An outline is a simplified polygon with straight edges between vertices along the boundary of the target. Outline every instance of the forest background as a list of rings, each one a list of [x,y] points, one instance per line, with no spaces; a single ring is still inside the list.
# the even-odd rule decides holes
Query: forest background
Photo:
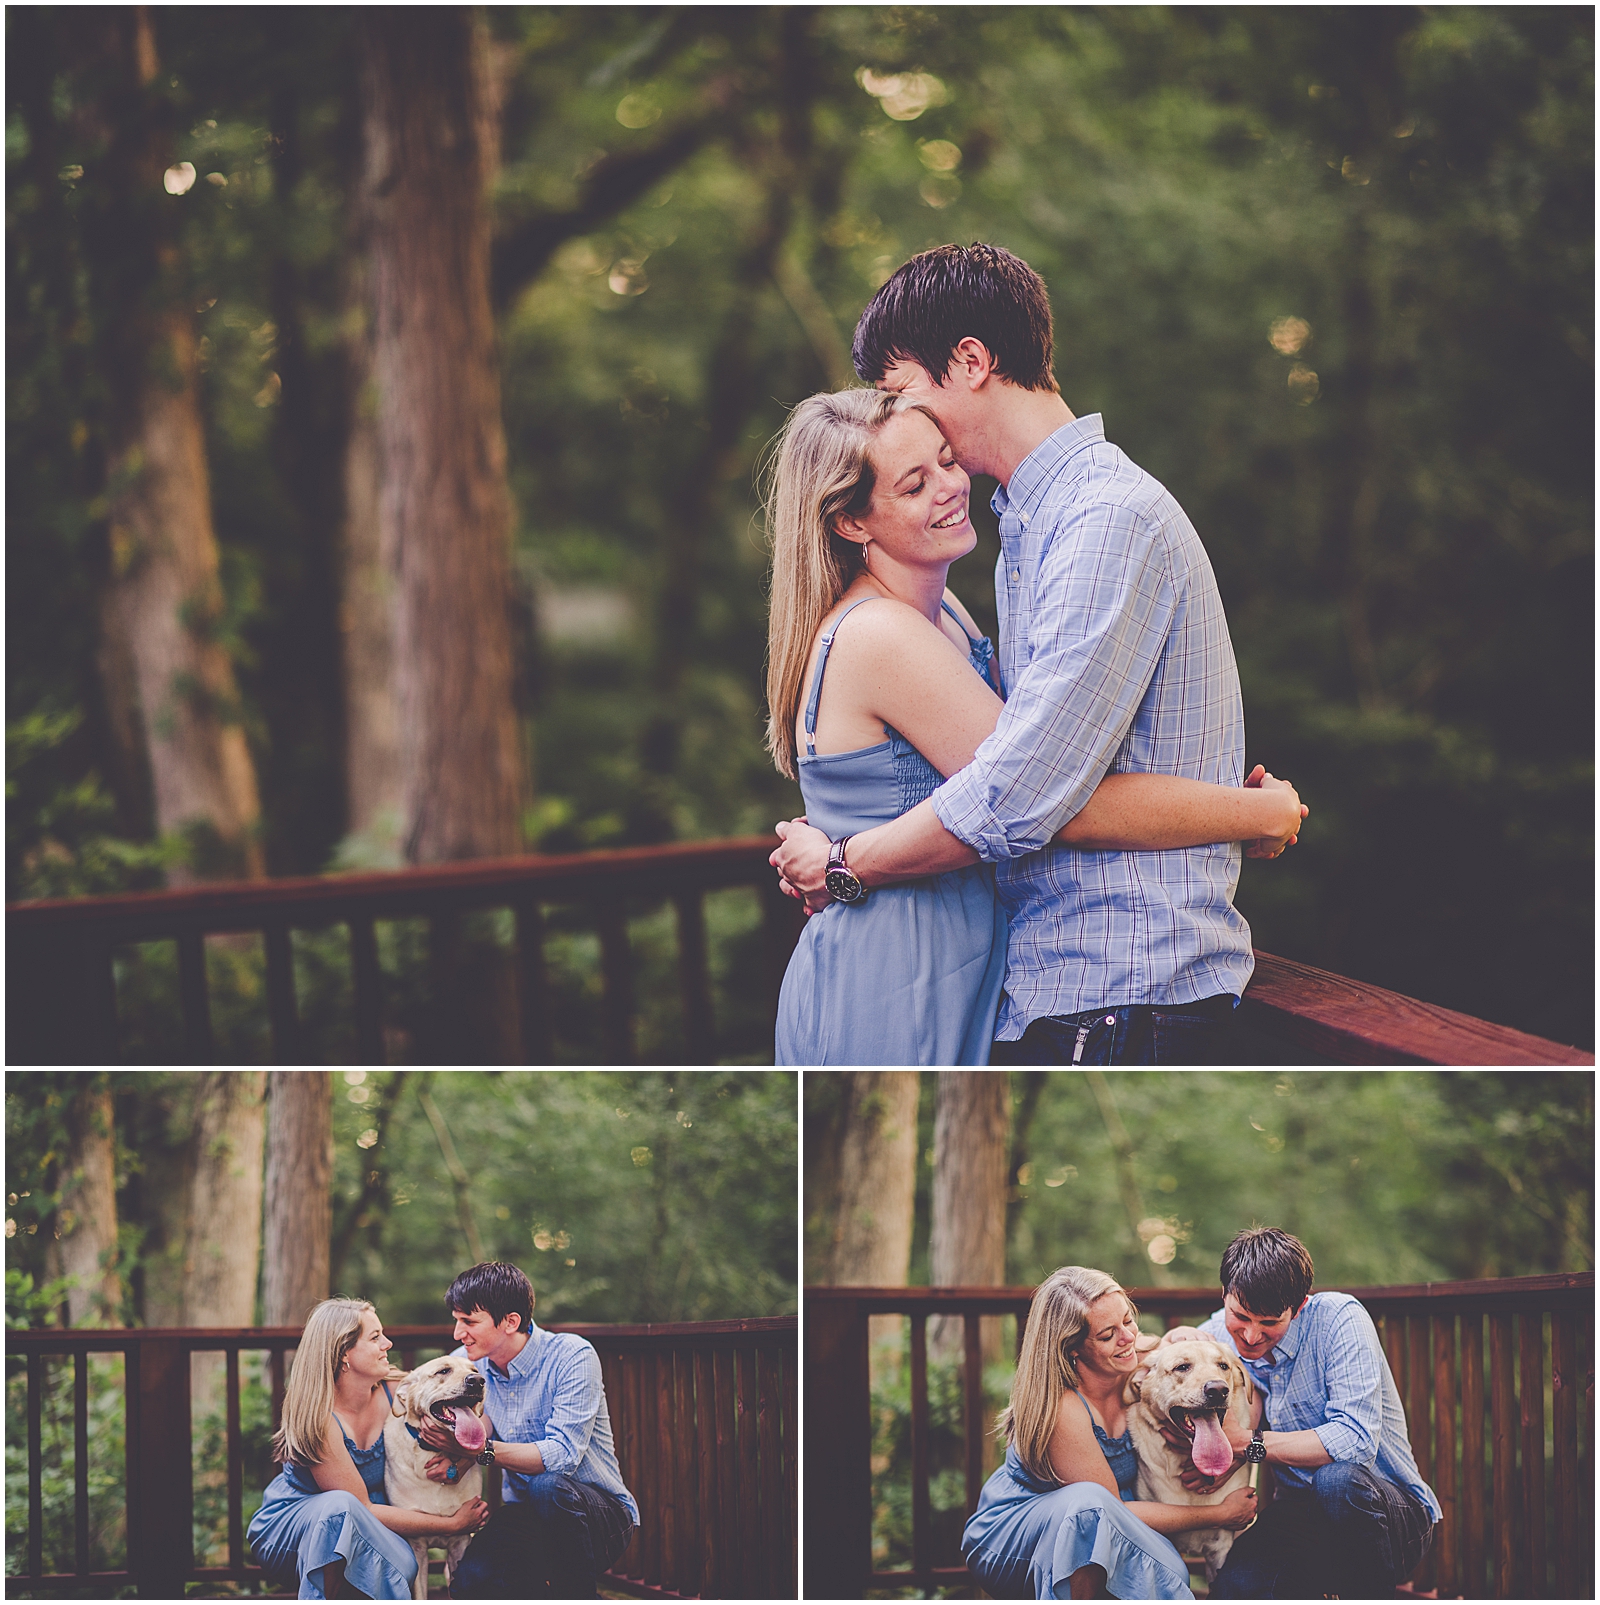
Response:
[[[72,1325],[296,1325],[319,1297],[366,1297],[391,1324],[444,1322],[443,1290],[471,1262],[499,1257],[521,1266],[536,1286],[536,1319],[645,1323],[795,1313],[798,1126],[795,1077],[781,1072],[345,1072],[9,1073],[6,1084],[7,1324],[49,1324],[63,1311]]]
[[[533,1280],[538,1323],[698,1321],[797,1312],[797,1085],[788,1072],[243,1071],[91,1073],[10,1071],[6,1079],[6,1322],[7,1326],[298,1327],[314,1304],[329,1295],[368,1298],[387,1325],[448,1326],[444,1291],[466,1266],[490,1257],[516,1263]],[[79,1467],[71,1359],[45,1360],[40,1474],[46,1571],[73,1570],[79,1470],[88,1482],[88,1543],[94,1571],[127,1565],[124,1359],[95,1354],[87,1383],[90,1455]],[[195,1554],[200,1564],[227,1564],[229,1555],[229,1436],[221,1354],[191,1355]],[[31,1501],[29,1367],[16,1355],[6,1362],[6,1575],[27,1569]],[[239,1408],[244,1523],[273,1475],[271,1378],[262,1351],[241,1354]]]
[[[1063,1263],[1104,1269],[1127,1288],[1198,1287],[1220,1291],[1218,1264],[1231,1237],[1250,1225],[1274,1225],[1299,1235],[1314,1258],[1317,1286],[1338,1288],[1593,1271],[1593,1077],[1589,1072],[1416,1071],[1110,1072],[1090,1071],[807,1072],[805,1083],[805,1278],[808,1285],[1033,1287]],[[911,1564],[912,1436],[908,1318],[871,1317],[873,1559],[880,1571]],[[927,1320],[930,1552],[936,1564],[957,1565],[967,1508],[961,1316]],[[1007,1400],[1017,1352],[1014,1318],[982,1319],[983,1399],[989,1423]],[[985,1433],[985,1467],[999,1463],[1004,1441]],[[1161,1318],[1146,1311],[1143,1328],[1160,1332]]]
[[[1231,620],[1253,761],[1293,778],[1313,811],[1300,845],[1280,863],[1246,864],[1238,898],[1260,947],[1562,1040],[1592,1045],[1593,13],[1585,8],[380,8],[7,8],[8,519],[7,896],[76,894],[176,880],[759,832],[800,805],[761,752],[765,560],[753,483],[759,454],[798,398],[849,382],[848,336],[871,290],[911,252],[946,240],[994,239],[1032,261],[1051,286],[1064,397],[1177,494],[1205,539]],[[980,545],[951,581],[990,629],[995,526],[976,485]],[[407,466],[426,459],[446,501]]]

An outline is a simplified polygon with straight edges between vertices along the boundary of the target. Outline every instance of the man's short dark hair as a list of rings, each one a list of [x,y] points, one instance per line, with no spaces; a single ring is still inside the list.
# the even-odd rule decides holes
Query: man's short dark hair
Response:
[[[1253,1227],[1237,1235],[1224,1251],[1219,1272],[1224,1294],[1230,1293],[1250,1313],[1271,1318],[1286,1310],[1297,1311],[1313,1287],[1313,1263],[1310,1254],[1297,1238],[1277,1228]]]
[[[531,1325],[534,1300],[534,1292],[531,1282],[519,1268],[502,1262],[482,1262],[461,1273],[451,1284],[445,1296],[448,1310],[469,1315],[478,1310],[487,1312],[497,1325],[513,1312],[521,1316],[520,1330],[526,1332]]]
[[[976,242],[970,246],[946,245],[921,253],[902,265],[877,291],[858,322],[852,354],[857,375],[875,384],[896,359],[918,363],[936,384],[943,384],[959,341],[975,337],[991,352],[996,374],[1027,390],[1059,390],[1052,372],[1053,321],[1044,281],[1025,261],[1001,247]]]

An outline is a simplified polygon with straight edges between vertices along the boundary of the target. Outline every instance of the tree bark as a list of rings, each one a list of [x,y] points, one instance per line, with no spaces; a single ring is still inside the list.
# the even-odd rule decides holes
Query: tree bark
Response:
[[[112,637],[100,657],[106,671],[130,664],[148,758],[157,830],[189,838],[189,863],[173,868],[171,880],[264,874],[257,776],[245,736],[233,666],[218,630],[224,611],[198,395],[197,342],[177,245],[178,197],[164,194],[162,176],[173,156],[173,134],[160,107],[156,46],[146,7],[95,13],[92,38],[102,46],[93,63],[104,90],[87,117],[106,141],[98,172],[87,171],[84,228],[98,322],[98,348],[111,399],[107,423],[111,576],[101,623]],[[106,691],[113,710],[126,700],[128,687]]]
[[[832,1285],[905,1286],[908,1278],[913,1226],[919,1075],[910,1071],[861,1071],[844,1073],[845,1092],[834,1229],[825,1280]]]
[[[262,1288],[263,1320],[266,1325],[301,1325],[314,1305],[330,1296],[329,1284],[333,1166],[330,1074],[326,1071],[271,1071],[266,1168],[265,1248]]]
[[[1005,1236],[1010,1114],[1010,1077],[1005,1071],[940,1072],[935,1105],[934,1167],[930,1245],[930,1284],[937,1286],[1003,1286],[1005,1278]],[[952,1359],[961,1353],[964,1340],[964,1318],[946,1317],[929,1321],[930,1358]],[[999,1357],[999,1321],[986,1319],[982,1324],[984,1363]]]
[[[116,1201],[113,1109],[110,1090],[91,1083],[69,1102],[66,1119],[69,1136],[58,1215],[60,1272],[77,1282],[66,1294],[70,1326],[121,1326],[122,1286],[117,1264],[118,1230]]]
[[[373,322],[376,428],[382,472],[379,537],[395,578],[394,681],[399,719],[403,855],[418,863],[515,853],[521,846],[521,812],[527,789],[514,697],[509,538],[511,514],[489,283],[490,223],[485,192],[493,153],[484,134],[487,75],[472,12],[442,8],[382,9],[361,14],[361,69]]]
[[[254,1317],[262,1214],[265,1071],[214,1071],[202,1075],[194,1126],[195,1165],[190,1204],[185,1303],[186,1324],[200,1326],[251,1325]]]
[[[345,692],[347,828],[363,858],[398,861],[403,803],[400,733],[394,683],[394,561],[383,545],[384,525],[379,511],[381,481],[364,233],[357,224],[347,264],[353,328],[345,343],[350,379],[351,408],[343,465],[342,576],[341,637]]]

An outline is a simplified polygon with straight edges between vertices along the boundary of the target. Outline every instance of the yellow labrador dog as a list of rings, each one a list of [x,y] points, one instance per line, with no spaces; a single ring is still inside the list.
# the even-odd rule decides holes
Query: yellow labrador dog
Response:
[[[1185,1489],[1179,1476],[1190,1457],[1198,1470],[1213,1478],[1225,1472],[1235,1456],[1220,1423],[1226,1415],[1249,1430],[1254,1394],[1249,1377],[1237,1357],[1221,1344],[1204,1339],[1164,1344],[1148,1354],[1125,1388],[1132,1440],[1139,1459],[1138,1498],[1164,1504],[1213,1504],[1249,1482],[1249,1468],[1244,1466],[1208,1496]],[[1208,1581],[1214,1580],[1237,1534],[1219,1527],[1182,1533],[1177,1545],[1183,1553],[1203,1555]],[[1175,1448],[1162,1433],[1163,1425],[1190,1442],[1188,1451]]]
[[[394,1389],[393,1413],[385,1428],[385,1491],[392,1505],[449,1517],[466,1500],[481,1497],[482,1473],[478,1465],[470,1464],[455,1483],[441,1484],[428,1479],[424,1467],[435,1452],[420,1440],[420,1426],[431,1416],[453,1432],[462,1449],[481,1451],[488,1437],[482,1417],[485,1386],[482,1376],[467,1359],[447,1355],[412,1370]],[[428,1596],[427,1539],[419,1537],[409,1541],[419,1563],[412,1597],[424,1601]],[[447,1586],[471,1538],[467,1533],[452,1535],[446,1543],[445,1573]]]

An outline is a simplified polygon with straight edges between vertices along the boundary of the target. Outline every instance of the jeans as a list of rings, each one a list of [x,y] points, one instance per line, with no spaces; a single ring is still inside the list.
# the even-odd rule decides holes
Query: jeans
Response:
[[[1223,994],[1183,1005],[1138,1005],[1104,1008],[1071,1015],[1047,1017],[1032,1021],[1019,1041],[993,1043],[991,1065],[1059,1064],[1200,1065],[1215,1062],[1218,1041],[1238,1001],[1231,994]]]
[[[1253,1527],[1237,1538],[1211,1588],[1212,1598],[1319,1598],[1333,1593],[1346,1600],[1386,1597],[1417,1568],[1431,1545],[1435,1524],[1427,1508],[1402,1489],[1368,1469],[1349,1462],[1332,1462],[1313,1471],[1310,1488],[1282,1486]]]
[[[453,1598],[522,1599],[597,1598],[596,1579],[622,1555],[633,1535],[634,1525],[626,1508],[607,1492],[562,1473],[546,1473],[527,1479],[527,1499],[504,1503],[467,1549],[452,1579],[451,1593]]]

